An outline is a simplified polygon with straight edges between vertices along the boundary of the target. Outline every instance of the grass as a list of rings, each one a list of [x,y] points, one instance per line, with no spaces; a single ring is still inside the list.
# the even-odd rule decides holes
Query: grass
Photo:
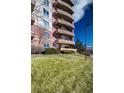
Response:
[[[92,64],[92,59],[88,58],[88,59],[85,63],[84,59],[85,58],[81,56],[83,55],[75,54],[57,54],[55,55],[46,55],[36,56],[32,56],[32,68],[31,79],[32,77],[31,83],[32,89],[32,93],[93,93],[93,81]]]

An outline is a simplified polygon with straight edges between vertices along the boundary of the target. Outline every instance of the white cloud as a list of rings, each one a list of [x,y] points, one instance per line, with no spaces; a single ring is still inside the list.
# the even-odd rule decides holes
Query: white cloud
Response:
[[[85,13],[85,9],[87,5],[93,2],[93,0],[72,0],[74,3],[74,8],[73,6],[74,12],[74,21],[77,22],[83,17]]]

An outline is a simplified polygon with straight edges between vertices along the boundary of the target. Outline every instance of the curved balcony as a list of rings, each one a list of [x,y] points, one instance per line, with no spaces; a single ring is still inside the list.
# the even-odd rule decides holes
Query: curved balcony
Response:
[[[74,6],[73,2],[70,0],[61,0],[67,3],[71,6]]]
[[[64,51],[65,50],[77,52],[77,50],[72,48],[62,48],[59,50]]]
[[[75,29],[74,28],[74,25],[69,22],[68,22],[64,20],[58,19],[53,23],[58,26],[62,26],[67,28],[71,30]]]
[[[72,6],[71,6],[67,3],[61,0],[54,0],[53,3],[55,7],[56,5],[56,7],[64,10],[65,11],[70,12],[68,13],[73,14],[74,13],[72,9]]]
[[[64,35],[73,37],[74,35],[74,33],[67,30],[57,29],[56,33],[57,31],[57,34],[63,34]]]
[[[66,40],[62,39],[58,39],[57,42],[60,44],[65,44],[70,45],[74,45],[74,41]]]
[[[58,9],[56,9],[53,14],[54,15],[58,17],[61,17],[66,20],[72,23],[74,20],[73,16],[70,14],[62,10]]]

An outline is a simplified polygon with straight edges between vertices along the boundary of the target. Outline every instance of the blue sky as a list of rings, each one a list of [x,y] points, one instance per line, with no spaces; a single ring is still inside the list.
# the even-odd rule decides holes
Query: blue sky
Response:
[[[75,29],[74,30],[75,36],[74,40],[76,41],[78,38],[84,45],[85,39],[85,33],[84,35],[85,31],[85,25],[87,21],[87,20],[91,23],[88,27],[87,30],[88,28],[87,33],[87,45],[89,46],[93,46],[93,4],[89,4],[86,8],[85,6],[85,11],[84,15],[79,21],[75,22]],[[83,9],[82,11],[84,11]]]

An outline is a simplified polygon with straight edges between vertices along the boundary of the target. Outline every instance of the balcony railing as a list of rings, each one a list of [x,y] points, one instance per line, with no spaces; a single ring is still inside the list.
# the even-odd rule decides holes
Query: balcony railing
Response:
[[[67,3],[72,6],[75,4],[70,0],[61,0]]]
[[[74,45],[74,41],[72,40],[73,41],[70,40],[58,39],[57,42],[62,44],[73,45]]]
[[[70,36],[74,36],[74,33],[67,30],[58,29],[57,32],[57,33],[66,35]]]
[[[71,21],[72,23],[74,20],[74,19],[72,15],[67,12],[63,11],[64,10],[56,9],[58,10],[54,11],[54,14],[61,17],[61,16],[67,20]]]
[[[64,51],[65,50],[72,51],[76,52],[78,50],[71,48],[62,48],[59,50]]]
[[[73,11],[71,6],[67,3],[61,0],[55,0],[52,2],[58,6],[56,7],[59,7],[72,14],[73,14]]]
[[[68,28],[72,30],[73,28],[74,30],[74,24],[71,24],[71,23],[61,19],[55,19],[57,20],[53,23],[57,25],[61,25]]]

